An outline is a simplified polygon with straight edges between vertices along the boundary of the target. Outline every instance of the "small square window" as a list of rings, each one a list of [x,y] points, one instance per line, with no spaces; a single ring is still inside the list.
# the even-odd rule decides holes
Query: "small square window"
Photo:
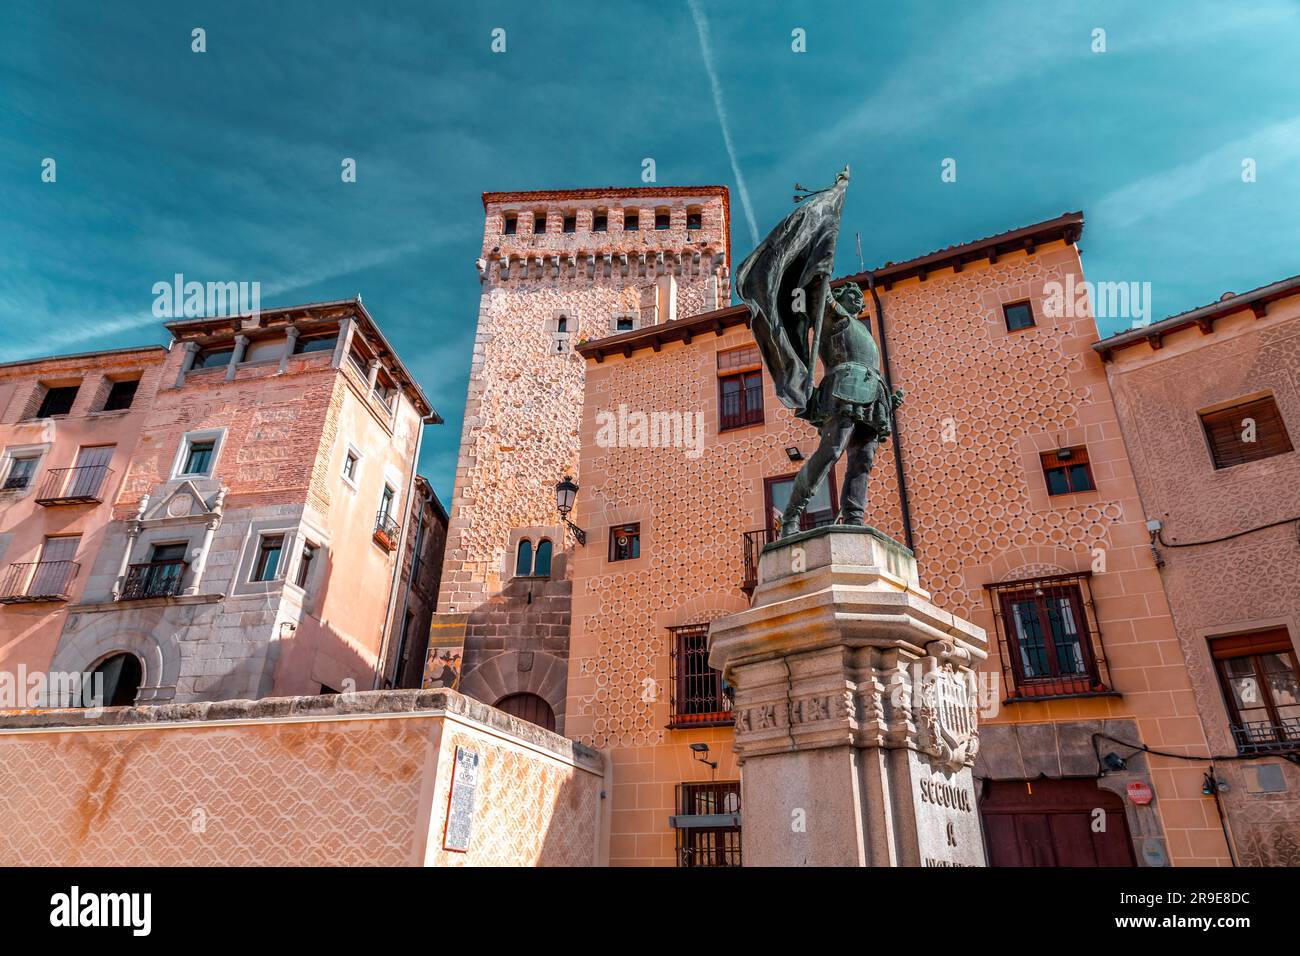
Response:
[[[627,332],[635,330],[635,319],[630,316],[617,316],[615,319],[615,332]]]
[[[1019,331],[1033,327],[1035,323],[1031,304],[1027,301],[1005,304],[1003,308],[1007,330],[1011,332]]]
[[[80,386],[74,386],[48,387],[35,417],[42,418],[70,413]]]
[[[185,462],[181,473],[191,475],[207,475],[212,467],[212,460],[216,444],[214,439],[190,442],[185,458]]]
[[[265,582],[275,580],[283,548],[284,539],[282,535],[262,537],[251,581],[258,582]]]
[[[629,560],[639,558],[640,554],[640,528],[639,523],[631,523],[611,528],[610,533],[609,561]]]
[[[546,231],[546,218],[545,214],[538,214],[534,216],[534,234],[544,234]]]
[[[1086,449],[1082,447],[1058,449],[1054,452],[1042,453],[1041,460],[1047,486],[1048,494],[1053,496],[1095,490],[1095,484],[1091,472]]]
[[[18,490],[27,489],[31,484],[39,460],[39,456],[12,457],[2,490]]]
[[[671,222],[669,213],[665,212],[657,212],[655,215],[655,230],[666,230],[670,228]]]
[[[1290,452],[1293,447],[1283,420],[1274,400],[1270,395],[1210,412],[1201,413],[1200,417],[1210,450],[1215,469],[1221,469]]]
[[[576,233],[576,215],[566,215],[563,219],[563,232],[567,234]]]
[[[125,410],[131,408],[140,380],[113,381],[102,410],[107,411]]]
[[[639,231],[639,214],[634,212],[629,212],[624,215],[623,229],[628,232]]]
[[[512,214],[508,214],[504,217],[503,224],[503,235],[513,235],[517,234],[518,224],[518,219],[516,215]]]
[[[686,220],[686,226],[688,230],[697,230],[702,229],[702,213],[698,212],[688,212]]]
[[[604,213],[598,213],[593,216],[593,232],[606,232],[608,229],[608,216]]]

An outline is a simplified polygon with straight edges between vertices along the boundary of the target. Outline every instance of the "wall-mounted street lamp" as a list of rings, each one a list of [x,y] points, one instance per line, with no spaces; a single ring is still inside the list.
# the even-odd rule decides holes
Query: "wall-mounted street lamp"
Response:
[[[556,506],[563,522],[573,533],[579,544],[585,546],[586,538],[585,531],[573,524],[568,517],[573,507],[579,487],[569,475],[565,475],[562,481],[556,484]]]
[[[707,743],[693,743],[689,745],[690,750],[694,753],[695,759],[709,767],[711,770],[716,771],[718,766],[718,762],[709,759],[710,747]]]

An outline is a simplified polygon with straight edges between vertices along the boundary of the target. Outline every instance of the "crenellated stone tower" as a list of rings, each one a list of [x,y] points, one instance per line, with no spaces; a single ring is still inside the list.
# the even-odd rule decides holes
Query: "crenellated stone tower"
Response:
[[[577,480],[585,363],[573,346],[729,306],[729,195],[725,186],[590,189],[484,193],[485,225],[481,257],[477,261],[482,291],[450,521],[438,614],[434,626],[426,682],[442,672],[442,650],[465,641],[460,690],[492,705],[518,694],[506,707],[545,724],[551,718],[534,697],[542,697],[562,732],[568,654],[570,590],[565,552],[577,545],[556,511],[555,486],[566,474]]]

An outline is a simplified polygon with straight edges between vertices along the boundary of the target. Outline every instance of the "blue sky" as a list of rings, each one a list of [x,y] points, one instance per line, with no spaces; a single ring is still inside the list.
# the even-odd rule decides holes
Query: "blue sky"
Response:
[[[264,307],[361,295],[448,423],[428,430],[422,469],[449,501],[479,292],[476,270],[484,190],[639,184],[643,157],[655,158],[658,184],[724,183],[732,189],[734,261],[789,210],[792,182],[824,186],[846,161],[853,166],[838,269],[856,271],[855,231],[869,267],[1082,208],[1088,221],[1081,247],[1089,280],[1152,282],[1154,319],[1300,272],[1300,7],[1296,3],[918,2],[668,2],[499,0],[495,2],[93,2],[6,0],[0,10],[0,360],[164,341],[152,312],[152,284],[182,271],[189,279],[261,281]],[[340,182],[342,158],[357,159],[358,182]],[[191,53],[192,28],[207,30],[207,53]],[[57,183],[41,183],[43,158],[57,160]],[[941,182],[941,161],[957,159],[957,182]],[[506,53],[491,52],[491,31],[506,29]],[[1256,160],[1257,182],[1241,182],[1242,159]],[[1092,52],[1094,28],[1106,30],[1106,53]],[[794,29],[806,30],[806,53],[791,51]]]

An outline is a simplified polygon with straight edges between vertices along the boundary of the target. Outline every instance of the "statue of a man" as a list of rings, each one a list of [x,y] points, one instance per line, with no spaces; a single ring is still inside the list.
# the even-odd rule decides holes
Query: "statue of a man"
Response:
[[[881,373],[879,352],[868,329],[859,318],[864,309],[862,290],[851,281],[831,290],[831,276],[844,198],[850,177],[847,165],[830,188],[794,197],[799,204],[744,261],[736,272],[737,295],[750,307],[752,332],[781,402],[820,429],[820,444],[798,474],[781,522],[782,538],[798,532],[803,512],[839,458],[848,453],[846,481],[838,518],[842,524],[864,525],[868,476],[880,443],[890,437],[893,412],[902,401],[902,390],[890,394]],[[815,386],[812,373],[819,357],[827,373]]]
[[[826,374],[813,393],[810,403],[800,415],[819,428],[820,443],[797,475],[781,523],[781,537],[798,532],[803,512],[838,460],[847,453],[845,480],[838,517],[841,524],[864,525],[869,474],[879,445],[890,438],[892,413],[903,402],[901,389],[890,395],[880,370],[880,354],[873,337],[858,316],[864,311],[864,297],[858,284],[849,281],[833,290],[822,320],[819,355]]]

